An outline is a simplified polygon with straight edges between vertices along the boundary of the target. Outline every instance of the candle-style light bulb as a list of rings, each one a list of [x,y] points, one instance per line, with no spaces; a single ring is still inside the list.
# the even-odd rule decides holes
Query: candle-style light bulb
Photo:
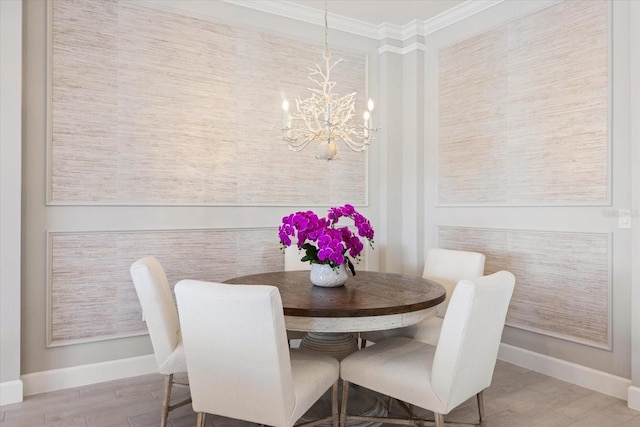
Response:
[[[368,139],[369,135],[369,121],[370,115],[369,111],[365,111],[363,115],[364,121],[363,125],[364,133],[364,138],[367,139]]]
[[[367,107],[369,112],[373,111],[374,107],[374,104],[371,98],[368,101]]]

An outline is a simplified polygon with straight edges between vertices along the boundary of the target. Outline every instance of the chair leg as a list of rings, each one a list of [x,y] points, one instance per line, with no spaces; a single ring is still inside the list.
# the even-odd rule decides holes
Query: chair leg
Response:
[[[434,412],[435,420],[435,427],[445,427],[444,417],[443,414],[435,413]]]
[[[170,375],[165,375],[164,384],[164,392],[162,404],[161,421],[161,427],[167,427],[167,422],[168,416],[170,409],[170,403],[171,393],[173,381],[173,374],[168,374]]]
[[[166,427],[168,422],[168,418],[169,412],[175,409],[185,405],[192,402],[191,396],[171,406],[171,402],[172,388],[174,384],[178,386],[188,386],[188,384],[178,383],[174,383],[174,374],[170,374],[165,376],[164,383],[164,388],[162,404],[161,415],[161,420],[160,427]]]
[[[198,412],[197,415],[196,423],[196,427],[205,427],[206,419],[206,413],[202,412]]]
[[[339,427],[339,419],[338,396],[338,386],[339,380],[334,383],[334,384],[332,388],[332,423],[333,427]]]
[[[477,400],[479,415],[479,421],[481,425],[483,424],[484,420],[484,412],[483,395],[483,391],[480,391],[477,395]]]
[[[345,427],[346,423],[347,408],[348,396],[349,382],[347,381],[343,381],[342,400],[341,404],[340,417],[340,427]]]

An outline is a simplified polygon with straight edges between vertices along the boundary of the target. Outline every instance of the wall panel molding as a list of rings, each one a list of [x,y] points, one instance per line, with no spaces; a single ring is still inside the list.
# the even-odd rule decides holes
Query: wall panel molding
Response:
[[[516,277],[516,286],[507,317],[507,325],[578,343],[609,350],[611,345],[611,233],[603,233],[518,230],[438,226],[438,247],[453,249],[477,251],[486,254],[485,275],[502,270],[511,271]]]
[[[438,90],[438,124],[437,201],[439,206],[562,206],[609,205],[611,198],[610,186],[609,75],[610,2],[602,0],[585,2],[562,2],[442,49],[439,53]]]
[[[129,272],[130,265],[138,259],[150,255],[155,256],[163,266],[171,285],[182,279],[193,279],[218,282],[239,276],[283,269],[284,261],[276,228],[259,228],[231,229],[139,231],[85,232],[48,232],[47,275],[47,347],[58,346],[146,334],[147,330]]]
[[[47,203],[53,205],[318,206],[348,202],[361,206],[367,203],[367,153],[354,153],[340,143],[340,161],[317,161],[313,147],[293,154],[281,140],[282,98],[309,97],[309,68],[322,61],[322,47],[277,35],[205,20],[128,1],[53,0],[49,4],[48,85]],[[357,92],[356,109],[365,111],[367,95],[367,55],[336,50],[332,51],[334,59],[345,59],[331,72],[338,94]]]

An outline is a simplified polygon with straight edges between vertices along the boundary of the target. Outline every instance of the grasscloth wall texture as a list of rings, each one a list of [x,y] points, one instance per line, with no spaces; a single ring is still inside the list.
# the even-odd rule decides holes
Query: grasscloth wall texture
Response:
[[[49,204],[148,205],[323,205],[345,203],[366,204],[367,153],[352,153],[345,146],[340,152],[341,161],[327,162],[316,160],[314,148],[293,154],[281,140],[282,98],[308,97],[314,84],[308,78],[309,68],[322,61],[323,46],[293,40],[273,34],[216,23],[127,1],[109,0],[55,0],[50,3],[49,17],[50,33],[49,95],[48,200]],[[345,59],[332,72],[336,92],[341,95],[357,91],[356,109],[366,109],[366,55],[335,51],[332,56]]]
[[[163,266],[169,282],[172,286],[181,279],[193,279],[220,282],[234,277],[282,269],[284,264],[284,256],[279,246],[276,228],[252,229],[161,231],[133,232],[49,233],[48,307],[47,340],[49,345],[59,345],[100,340],[122,336],[139,335],[147,332],[129,271],[130,265],[136,260],[149,255],[155,256]]]
[[[507,318],[508,325],[602,348],[610,348],[610,235],[605,233],[575,233],[448,227],[438,227],[438,242],[440,247],[481,252],[486,255],[485,275],[507,269],[516,276],[516,285]]]
[[[609,200],[608,141],[608,51],[609,23],[608,2],[600,0],[563,2],[440,50],[438,84],[439,92],[438,203],[442,205],[568,205],[607,204]]]

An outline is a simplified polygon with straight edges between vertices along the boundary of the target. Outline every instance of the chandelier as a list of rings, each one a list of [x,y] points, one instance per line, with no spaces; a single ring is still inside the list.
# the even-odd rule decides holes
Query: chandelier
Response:
[[[380,130],[371,126],[371,113],[374,107],[373,101],[369,99],[361,124],[354,123],[356,91],[343,96],[331,93],[337,82],[330,80],[330,72],[343,60],[340,59],[331,64],[331,56],[328,44],[328,33],[327,8],[325,3],[324,23],[325,27],[323,56],[325,63],[324,71],[317,63],[314,68],[309,68],[310,72],[308,78],[319,86],[307,89],[312,93],[307,99],[295,98],[295,112],[289,112],[289,102],[285,99],[282,105],[284,111],[283,124],[283,141],[287,143],[290,150],[297,152],[306,148],[313,142],[317,142],[316,158],[329,161],[337,158],[338,149],[335,141],[340,140],[352,150],[356,152],[361,152],[366,150],[374,133]]]

